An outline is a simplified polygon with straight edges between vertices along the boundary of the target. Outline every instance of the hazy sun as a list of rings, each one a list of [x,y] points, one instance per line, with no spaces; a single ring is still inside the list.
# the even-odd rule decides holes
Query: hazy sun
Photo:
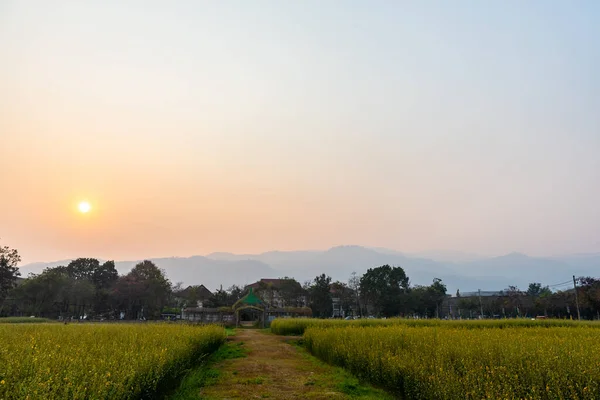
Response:
[[[90,203],[86,202],[81,202],[80,204],[79,202],[78,208],[81,213],[87,213],[91,210],[91,206]]]

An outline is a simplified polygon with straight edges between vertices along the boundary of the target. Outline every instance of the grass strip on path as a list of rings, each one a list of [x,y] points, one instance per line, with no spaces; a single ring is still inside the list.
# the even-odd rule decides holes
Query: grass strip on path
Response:
[[[331,366],[318,360],[307,352],[302,346],[296,345],[297,338],[283,337],[257,330],[241,329],[203,366],[190,372],[178,390],[170,399],[177,400],[203,399],[207,400],[222,399],[353,399],[373,400],[378,399],[394,399],[390,395],[369,385],[362,384],[348,372],[340,368]]]
[[[201,399],[201,391],[204,387],[216,384],[221,376],[221,371],[217,368],[224,360],[228,360],[245,357],[246,353],[241,340],[234,343],[229,341],[223,345],[200,365],[189,371],[183,379],[180,385],[171,395],[166,398],[169,400],[182,400]],[[228,336],[233,336],[233,331],[229,329],[227,331]]]

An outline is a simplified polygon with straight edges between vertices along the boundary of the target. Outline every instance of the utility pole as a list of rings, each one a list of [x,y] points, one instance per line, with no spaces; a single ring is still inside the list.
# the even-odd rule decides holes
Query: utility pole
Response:
[[[575,276],[573,274],[573,280],[575,295],[576,304],[577,310],[578,320],[581,320],[579,304],[578,299],[577,287],[576,282]]]
[[[481,298],[481,291],[482,290],[478,289],[478,293],[480,309],[481,316],[482,320],[484,318],[483,311],[482,303]]]

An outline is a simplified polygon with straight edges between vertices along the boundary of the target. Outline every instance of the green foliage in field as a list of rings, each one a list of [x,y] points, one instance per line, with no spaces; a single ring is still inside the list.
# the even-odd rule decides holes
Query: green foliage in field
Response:
[[[600,399],[600,348],[597,344],[600,331],[590,328],[544,327],[492,329],[459,329],[448,325],[417,327],[398,324],[394,326],[361,328],[353,326],[330,328],[308,328],[303,337],[308,350],[326,362],[346,368],[359,377],[382,387],[403,398],[422,399]]]
[[[324,389],[331,388],[343,393],[351,398],[366,400],[387,400],[395,398],[380,388],[376,388],[372,386],[367,382],[362,382],[355,376],[345,369],[337,367],[332,367],[326,363],[310,354],[302,343],[303,340],[289,342],[298,350],[302,357],[313,365],[315,370],[320,372],[311,375],[311,378],[304,383],[307,386],[316,386]]]
[[[80,324],[14,325],[4,324],[0,328],[0,399],[87,399],[91,398],[122,399],[155,398],[173,383],[176,378],[204,357],[218,349],[225,339],[225,331],[222,327],[160,324],[110,324],[94,325]]]
[[[4,318],[0,318],[0,324],[19,323],[19,324],[26,323],[47,323],[54,322],[56,321],[44,318],[17,317],[6,317]]]
[[[338,327],[357,326],[362,327],[387,326],[434,327],[450,327],[470,329],[474,329],[497,328],[496,329],[518,327],[527,328],[544,327],[548,328],[555,327],[579,327],[600,328],[600,322],[585,321],[583,322],[568,320],[541,320],[519,319],[485,320],[453,320],[423,319],[419,320],[394,318],[390,319],[369,319],[347,320],[299,318],[295,319],[292,318],[288,319],[276,319],[271,322],[271,331],[276,334],[283,335],[302,335],[308,327]]]
[[[244,342],[238,342],[235,344],[227,343],[222,346],[213,354],[209,357],[205,363],[189,371],[181,382],[179,386],[167,399],[172,400],[191,400],[198,399],[198,394],[202,388],[216,383],[219,379],[221,375],[219,369],[215,368],[215,364],[225,360],[246,357],[247,351],[243,346]]]

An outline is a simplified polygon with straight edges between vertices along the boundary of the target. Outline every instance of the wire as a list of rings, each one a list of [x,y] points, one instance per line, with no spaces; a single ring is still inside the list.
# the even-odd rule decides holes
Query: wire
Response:
[[[571,284],[573,282],[570,280],[565,282],[564,282],[551,285],[547,285],[550,287],[562,286],[567,284]]]

